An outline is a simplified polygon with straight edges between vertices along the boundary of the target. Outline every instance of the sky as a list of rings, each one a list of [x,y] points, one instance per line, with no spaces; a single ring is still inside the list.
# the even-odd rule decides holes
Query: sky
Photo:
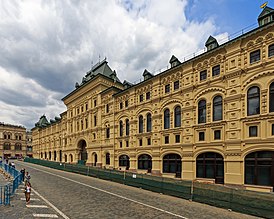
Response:
[[[67,110],[61,99],[73,90],[76,82],[81,82],[83,76],[90,70],[91,66],[106,57],[110,67],[117,72],[117,75],[122,82],[126,80],[135,83],[140,82],[144,68],[154,74],[158,74],[161,69],[166,69],[169,64],[169,60],[173,54],[182,61],[191,54],[203,50],[205,42],[210,35],[214,36],[220,44],[247,27],[257,27],[257,18],[261,11],[260,7],[265,1],[257,0],[135,0],[0,0],[0,122],[17,125],[23,125],[28,129],[32,129],[41,116],[45,114],[49,120]],[[269,7],[274,7],[274,0],[268,2]]]

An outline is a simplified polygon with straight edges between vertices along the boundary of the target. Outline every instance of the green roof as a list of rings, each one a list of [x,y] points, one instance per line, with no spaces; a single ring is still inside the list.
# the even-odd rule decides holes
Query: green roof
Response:
[[[269,15],[270,13],[274,13],[274,10],[271,8],[267,6],[266,6],[260,14],[258,18],[258,20],[264,18],[264,17]]]

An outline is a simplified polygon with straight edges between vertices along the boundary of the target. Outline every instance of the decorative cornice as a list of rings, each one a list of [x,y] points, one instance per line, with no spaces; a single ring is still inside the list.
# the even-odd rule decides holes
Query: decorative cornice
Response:
[[[226,94],[226,90],[224,88],[220,87],[214,87],[210,88],[203,90],[199,92],[195,95],[194,100],[196,103],[197,99],[198,99],[203,95],[207,94],[205,93],[215,92],[217,91],[223,93],[225,96]]]
[[[257,73],[243,84],[242,90],[244,90],[246,86],[255,80],[259,79],[259,78],[267,76],[274,75],[274,71],[267,71],[269,72]]]

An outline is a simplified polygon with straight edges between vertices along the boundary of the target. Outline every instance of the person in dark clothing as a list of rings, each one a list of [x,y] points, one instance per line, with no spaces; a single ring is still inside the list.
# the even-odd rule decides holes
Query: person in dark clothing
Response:
[[[22,180],[24,183],[25,175],[25,169],[23,169],[25,168],[21,169],[21,171],[20,171],[22,175]]]

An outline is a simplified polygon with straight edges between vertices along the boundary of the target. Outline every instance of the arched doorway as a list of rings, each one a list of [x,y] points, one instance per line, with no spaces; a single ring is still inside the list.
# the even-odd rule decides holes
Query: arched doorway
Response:
[[[224,183],[224,165],[223,156],[217,153],[213,152],[207,152],[199,155],[196,160],[196,177],[199,178],[206,178],[215,179],[215,183],[222,184]]]
[[[88,158],[88,154],[86,149],[87,145],[85,140],[80,140],[78,144],[79,152],[79,160],[81,160],[80,162],[81,164],[81,161],[85,163],[86,162]]]
[[[176,174],[176,178],[181,178],[181,173],[182,169],[181,167],[182,165],[181,156],[177,154],[168,154],[163,157],[163,173],[174,173]]]
[[[130,166],[129,156],[125,155],[121,155],[119,158],[119,166],[127,167],[126,168],[126,170],[128,170]]]
[[[91,154],[93,155],[93,166],[96,166],[98,159],[97,154],[95,153]]]
[[[147,170],[149,171],[147,172],[151,172],[152,166],[152,159],[150,155],[146,154],[143,154],[139,156],[138,159],[138,169]]]
[[[259,185],[264,186],[270,186],[274,187],[274,151],[259,151],[248,154],[245,158],[245,184]]]
[[[59,161],[62,162],[62,150],[60,150],[59,153]]]
[[[69,156],[70,159],[68,160],[71,162],[73,162],[73,155],[71,153]]]
[[[58,152],[54,151],[54,161],[56,161],[57,157],[57,153]]]

